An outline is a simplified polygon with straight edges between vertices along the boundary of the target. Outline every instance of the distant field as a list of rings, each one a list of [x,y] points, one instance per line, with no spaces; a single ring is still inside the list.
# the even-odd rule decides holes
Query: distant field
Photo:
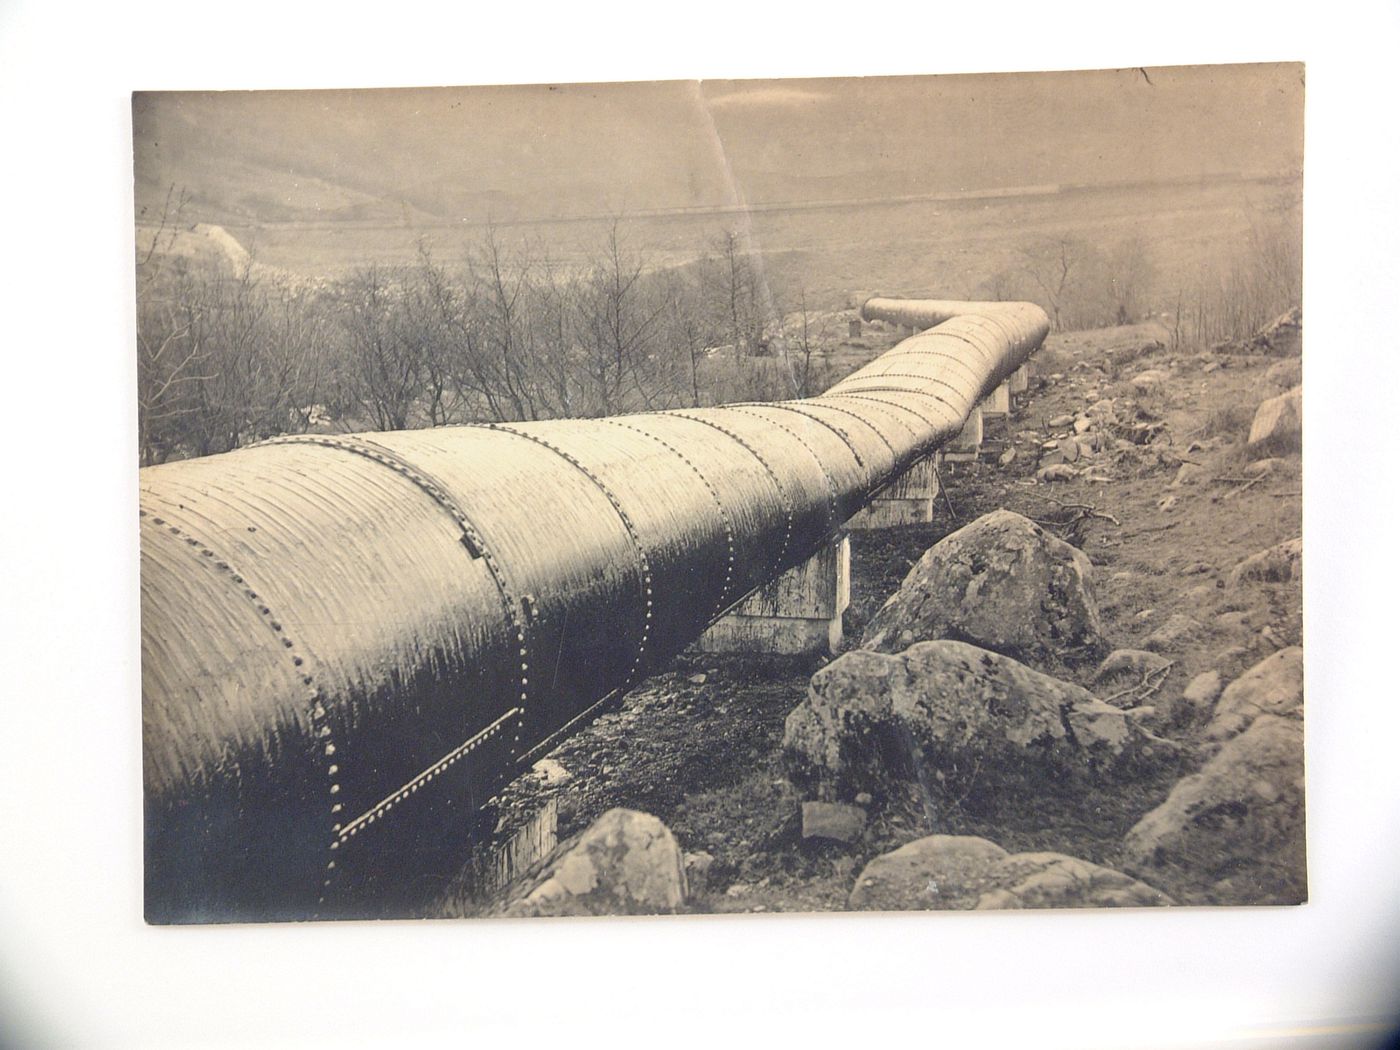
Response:
[[[1296,179],[1223,179],[1206,183],[1071,189],[1016,198],[926,201],[755,211],[746,217],[753,243],[762,252],[769,280],[776,293],[791,298],[804,289],[812,306],[836,307],[853,289],[968,298],[990,275],[1015,264],[1019,247],[1047,235],[1070,234],[1105,248],[1137,235],[1149,245],[1161,289],[1168,290],[1197,272],[1203,264],[1232,249],[1286,195],[1298,193]],[[439,258],[450,262],[482,237],[481,227],[434,225],[346,225],[286,223],[227,227],[262,263],[309,275],[332,275],[372,262],[391,264],[412,261],[419,239],[426,238]],[[658,267],[684,263],[746,218],[735,215],[685,214],[621,219],[624,244]],[[562,267],[584,266],[606,230],[607,222],[588,220],[500,227],[498,235],[506,244],[532,244]]]

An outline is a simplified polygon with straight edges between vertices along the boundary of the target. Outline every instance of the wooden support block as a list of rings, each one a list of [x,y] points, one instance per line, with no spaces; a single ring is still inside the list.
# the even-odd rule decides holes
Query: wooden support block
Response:
[[[853,339],[859,337],[862,331],[862,323],[860,319],[853,319],[848,322],[848,337]]]
[[[809,559],[753,593],[705,632],[692,648],[705,653],[768,653],[792,655],[834,650],[843,638],[842,616],[850,601],[850,540],[843,532]]]
[[[1027,393],[1029,386],[1029,371],[1028,366],[1023,364],[1008,378],[1007,384],[1010,394],[1017,395]]]

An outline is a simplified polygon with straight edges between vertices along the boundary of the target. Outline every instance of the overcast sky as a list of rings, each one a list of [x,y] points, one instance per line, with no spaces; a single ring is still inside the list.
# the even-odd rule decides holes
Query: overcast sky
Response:
[[[878,196],[1054,182],[1095,182],[1295,168],[1301,161],[1303,84],[1299,65],[1261,65],[1033,74],[768,81],[718,81],[482,88],[144,94],[134,100],[138,194],[149,198],[172,184],[185,187],[200,205],[265,219],[317,215],[334,220],[348,204],[399,201],[441,218],[481,218],[494,211],[556,215],[752,201]]]

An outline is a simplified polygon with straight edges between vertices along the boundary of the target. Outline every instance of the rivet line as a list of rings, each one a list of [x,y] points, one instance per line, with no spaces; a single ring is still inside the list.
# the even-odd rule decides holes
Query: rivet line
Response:
[[[794,509],[793,502],[778,474],[758,450],[741,436],[722,425],[711,420],[681,411],[674,411],[669,414],[708,426],[733,440],[755,457],[769,475],[778,491],[786,516],[786,522],[782,545],[774,564],[782,565],[790,543],[794,520]]]
[[[479,552],[498,590],[503,611],[520,651],[520,671],[521,679],[518,731],[523,729],[525,707],[529,699],[528,680],[529,662],[525,626],[519,615],[507,581],[497,560],[488,547],[484,538],[450,494],[444,485],[385,447],[360,441],[321,435],[286,435],[270,439],[259,444],[307,444],[336,449],[366,458],[386,467],[413,483],[447,513],[461,530],[474,551]]]
[[[735,531],[730,515],[717,490],[707,476],[681,451],[658,435],[627,423],[616,417],[610,417],[602,421],[618,426],[654,440],[681,460],[702,482],[714,500],[720,513],[726,537],[727,555],[723,585],[711,619],[718,615],[727,605],[732,585],[735,557]]]
[[[279,636],[284,647],[290,650],[295,648],[292,639],[286,636],[283,626],[273,615],[269,606],[262,602],[256,592],[243,585],[244,577],[232,568],[228,562],[214,557],[212,549],[192,537],[184,536],[178,528],[159,518],[151,518],[152,522],[198,549],[202,557],[209,558],[213,570],[228,578],[254,606],[261,620],[271,632]],[[330,740],[333,731],[327,720],[327,713],[320,690],[313,685],[313,677],[307,674],[299,674],[302,684],[310,687],[306,695],[309,727],[314,739],[325,740],[323,756],[327,757],[335,753],[335,746]],[[299,668],[305,661],[299,653],[291,652],[292,663]],[[335,795],[340,791],[339,782],[331,781],[328,794]],[[334,776],[339,770],[338,765],[330,764],[327,775]],[[329,875],[322,883],[323,890],[329,888],[331,881]],[[330,861],[325,869],[329,872],[335,868],[334,861]],[[339,806],[331,806],[332,813],[338,810]],[[325,902],[322,895],[317,904]]]
[[[533,442],[559,456],[587,477],[606,497],[619,517],[635,547],[640,565],[644,614],[639,642],[626,680],[631,683],[640,676],[652,623],[653,576],[650,561],[640,535],[633,521],[616,495],[601,477],[576,457],[545,439],[523,430],[503,424],[489,424],[489,429],[506,432]]]
[[[361,829],[384,817],[389,811],[447,770],[498,733],[511,720],[518,717],[521,712],[519,708],[512,708],[488,726],[455,748],[394,792],[376,804],[360,816],[340,827],[331,848],[335,849],[358,834]]]

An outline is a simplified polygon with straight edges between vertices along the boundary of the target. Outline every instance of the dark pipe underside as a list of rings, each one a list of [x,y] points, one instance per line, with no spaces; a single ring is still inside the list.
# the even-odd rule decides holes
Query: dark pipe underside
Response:
[[[158,923],[372,915],[374,901],[460,864],[462,844],[479,808],[603,700],[657,670],[751,591],[807,558],[881,487],[959,431],[970,410],[1038,347],[1049,329],[1045,313],[1031,304],[869,300],[865,316],[933,329],[913,336],[813,399],[615,417],[336,436],[291,436],[222,455],[142,469],[140,478],[142,642],[147,918]]]

